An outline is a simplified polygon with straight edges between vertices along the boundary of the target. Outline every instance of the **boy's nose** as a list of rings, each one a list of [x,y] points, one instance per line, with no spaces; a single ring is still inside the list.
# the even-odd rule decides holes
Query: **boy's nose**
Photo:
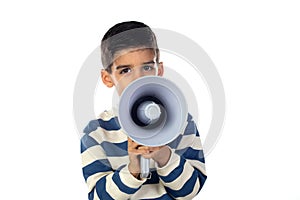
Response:
[[[135,80],[141,77],[145,76],[147,75],[139,70],[135,70],[134,77],[133,76],[134,80]]]

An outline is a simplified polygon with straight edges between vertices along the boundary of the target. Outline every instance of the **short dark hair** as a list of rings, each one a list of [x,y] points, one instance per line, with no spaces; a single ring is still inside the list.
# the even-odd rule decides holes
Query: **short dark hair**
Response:
[[[156,62],[159,62],[159,50],[157,44],[156,36],[149,26],[141,22],[133,21],[127,21],[125,22],[119,23],[110,28],[105,34],[101,42],[101,58],[104,69],[111,73],[111,67],[114,61],[116,54],[124,50],[132,48],[152,49],[156,55]]]

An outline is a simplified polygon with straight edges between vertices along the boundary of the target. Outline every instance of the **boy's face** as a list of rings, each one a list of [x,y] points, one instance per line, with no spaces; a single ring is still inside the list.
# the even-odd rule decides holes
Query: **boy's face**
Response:
[[[141,77],[149,75],[154,75],[163,76],[163,62],[156,63],[156,57],[154,51],[150,49],[138,49],[140,50],[129,51],[128,53],[122,54],[115,59],[111,68],[113,73],[109,74],[106,70],[102,70],[101,75],[103,83],[108,87],[112,87],[115,86],[119,95],[120,95],[127,86],[133,81]]]

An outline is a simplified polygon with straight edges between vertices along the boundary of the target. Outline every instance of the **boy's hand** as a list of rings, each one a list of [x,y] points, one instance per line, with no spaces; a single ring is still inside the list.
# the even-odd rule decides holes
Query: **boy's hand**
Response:
[[[134,177],[138,178],[139,174],[141,170],[140,169],[140,161],[139,157],[142,153],[143,154],[148,152],[144,150],[140,150],[139,147],[142,146],[136,143],[132,140],[129,137],[128,139],[128,148],[129,162],[130,160],[128,167],[130,172]]]
[[[163,167],[167,164],[169,160],[171,155],[171,151],[169,147],[166,145],[162,146],[156,147],[150,147],[142,146],[141,148],[149,151],[149,153],[143,154],[141,155],[145,158],[151,158],[157,163],[159,167]]]
[[[133,176],[138,177],[138,176],[140,172],[140,161],[139,156],[143,156],[145,158],[149,159],[151,158],[158,163],[159,167],[162,167],[166,165],[171,155],[171,151],[168,146],[164,145],[165,146],[155,147],[149,147],[141,145],[128,138],[128,151],[130,163],[129,164],[129,170]]]

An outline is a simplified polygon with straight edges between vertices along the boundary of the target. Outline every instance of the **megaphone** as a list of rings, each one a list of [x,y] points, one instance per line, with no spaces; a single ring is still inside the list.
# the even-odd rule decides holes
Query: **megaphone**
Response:
[[[160,146],[168,144],[178,137],[184,130],[186,123],[188,112],[188,108],[185,97],[176,84],[165,78],[157,76],[144,76],[130,83],[122,93],[119,102],[118,115],[120,126],[127,135],[130,138],[137,143],[146,146]],[[149,170],[150,160],[141,157],[140,161],[141,173],[140,177],[145,178],[149,176]]]

